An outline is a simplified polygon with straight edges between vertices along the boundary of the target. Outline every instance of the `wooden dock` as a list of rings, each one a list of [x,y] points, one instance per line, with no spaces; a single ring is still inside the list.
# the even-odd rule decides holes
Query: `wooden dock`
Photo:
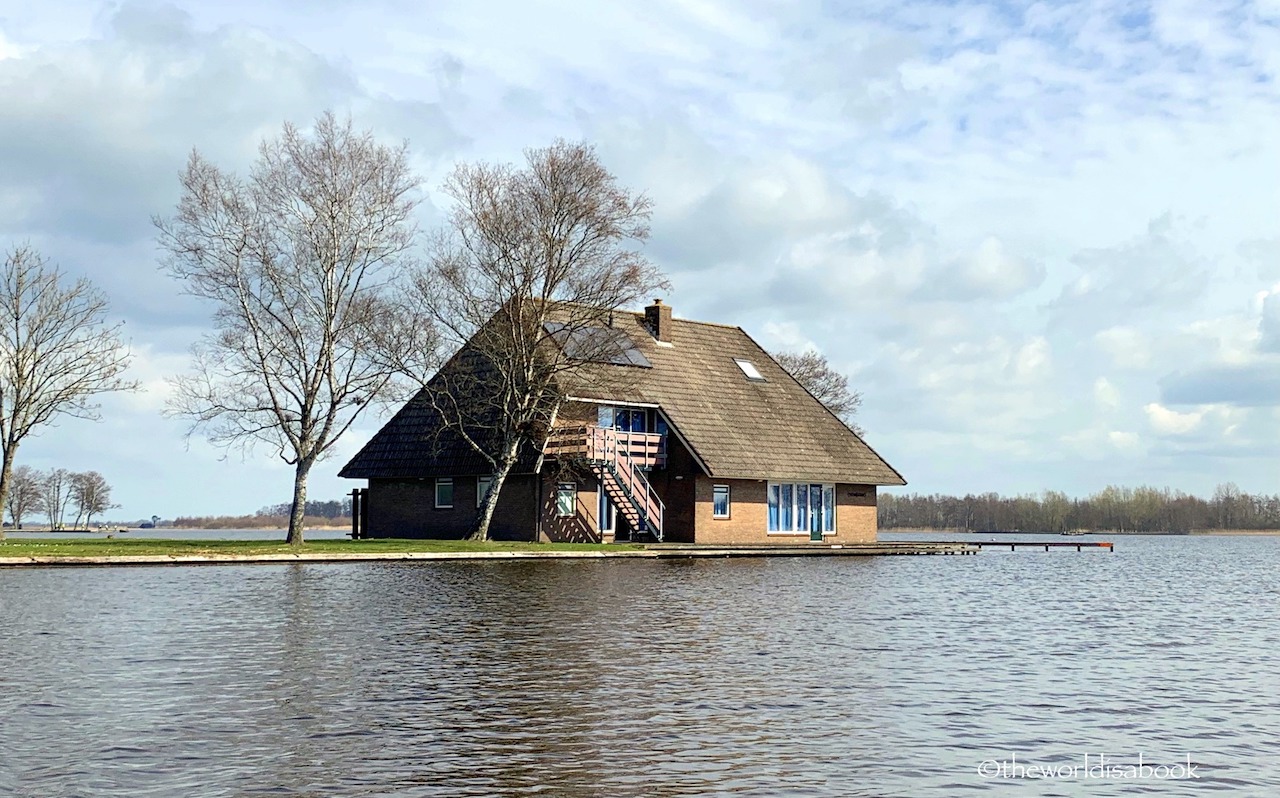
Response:
[[[681,544],[677,543],[645,544],[643,555],[656,558],[706,557],[805,557],[915,555],[973,555],[980,549],[967,541],[917,542],[913,541],[878,541],[837,544],[826,543],[822,544]]]
[[[1109,552],[1114,552],[1114,543],[1107,541],[1073,541],[1069,542],[1061,541],[963,541],[964,545],[975,546],[980,549],[987,548],[999,548],[1008,547],[1010,551],[1015,551],[1020,548],[1041,548],[1045,551],[1061,548],[1074,548],[1077,552],[1087,548],[1105,549]],[[934,541],[930,544],[960,543],[958,541]],[[923,541],[920,545],[926,545]]]

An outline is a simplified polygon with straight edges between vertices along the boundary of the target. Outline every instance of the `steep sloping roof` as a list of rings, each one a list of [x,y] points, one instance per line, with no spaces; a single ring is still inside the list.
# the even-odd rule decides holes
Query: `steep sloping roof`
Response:
[[[488,473],[491,469],[486,460],[459,435],[441,423],[440,415],[432,408],[424,393],[420,392],[402,407],[339,472],[339,476],[350,478],[402,478],[480,474]]]
[[[571,386],[571,395],[585,398],[658,404],[713,477],[730,478],[787,479],[902,486],[906,480],[803,388],[741,328],[674,318],[670,346],[660,345],[647,331],[643,314],[619,314],[614,324],[627,332],[653,368],[638,370],[634,385],[624,397],[597,391],[589,384]],[[742,359],[754,365],[764,380],[751,380],[734,359]]]
[[[482,475],[493,472],[489,462],[453,427],[443,422],[444,415],[432,404],[428,390],[422,390],[408,401],[366,444],[339,472],[339,476],[349,478],[420,478],[438,476]],[[476,359],[464,351],[455,354],[430,383],[438,389],[443,376],[476,366]],[[517,472],[531,472],[535,467],[537,453],[529,446],[523,446],[515,468]],[[472,429],[472,435],[482,436],[482,432]]]
[[[657,404],[712,477],[797,480],[902,486],[906,480],[791,377],[741,328],[674,318],[670,345],[660,345],[649,333],[642,313],[617,313],[613,325],[628,336],[652,368],[623,365],[605,367],[629,370],[624,388],[603,389],[593,380],[566,387],[571,396],[587,399]],[[440,420],[421,395],[408,403],[339,473],[343,477],[380,478],[485,473],[485,462],[455,433],[434,434]],[[763,379],[749,379],[734,359],[750,361]]]

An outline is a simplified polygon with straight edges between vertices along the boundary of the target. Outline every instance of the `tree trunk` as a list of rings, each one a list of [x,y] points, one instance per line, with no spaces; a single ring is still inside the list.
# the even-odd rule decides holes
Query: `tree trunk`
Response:
[[[477,541],[489,541],[489,529],[501,489],[515,462],[515,453],[518,449],[518,443],[509,453],[508,457],[503,458],[492,476],[492,480],[488,494],[483,501],[478,516],[476,526],[467,539]]]
[[[0,521],[3,517],[3,511],[6,506],[8,493],[11,488],[12,470],[17,448],[16,444],[11,444],[4,450],[0,470]],[[4,528],[0,524],[0,541],[5,539]],[[15,528],[20,524],[20,519],[14,519]]]
[[[303,526],[306,506],[307,480],[312,461],[300,459],[296,466],[293,495],[286,543],[293,546],[300,546],[304,543]]]

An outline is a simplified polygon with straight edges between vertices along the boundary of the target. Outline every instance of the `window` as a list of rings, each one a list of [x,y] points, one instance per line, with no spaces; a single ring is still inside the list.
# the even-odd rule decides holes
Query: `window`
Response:
[[[834,485],[801,483],[770,483],[767,490],[768,509],[767,514],[769,533],[785,534],[834,533],[836,517]]]
[[[754,364],[754,363],[748,360],[735,358],[734,361],[749,380],[756,381],[765,381],[765,379]]]
[[[492,483],[492,476],[477,476],[476,503],[478,509],[482,504],[489,490]]]
[[[435,508],[452,508],[454,491],[453,478],[449,477],[438,477],[435,483]]]
[[[635,409],[623,407],[616,407],[600,406],[598,410],[598,416],[597,423],[600,428],[614,428],[621,432],[647,432],[647,421],[648,413],[647,409]]]
[[[726,519],[730,517],[730,487],[727,485],[713,485],[713,518],[717,518]]]
[[[577,510],[577,487],[575,483],[560,483],[557,485],[556,500],[556,513],[557,517],[564,518],[576,516]]]

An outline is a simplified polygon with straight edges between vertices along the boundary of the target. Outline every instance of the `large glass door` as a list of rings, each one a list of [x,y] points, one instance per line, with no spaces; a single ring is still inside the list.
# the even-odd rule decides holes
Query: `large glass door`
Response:
[[[809,520],[810,541],[823,541],[823,497],[824,493],[822,484],[810,484],[808,489],[810,507]]]

